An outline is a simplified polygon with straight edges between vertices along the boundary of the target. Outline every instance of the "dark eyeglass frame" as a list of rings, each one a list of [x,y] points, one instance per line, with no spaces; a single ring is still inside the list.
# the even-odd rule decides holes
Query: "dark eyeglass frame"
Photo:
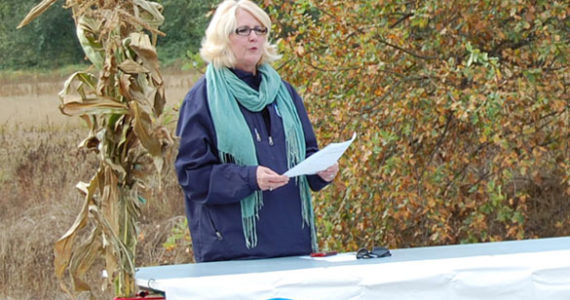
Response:
[[[254,26],[253,28],[248,26],[240,26],[234,30],[234,33],[239,36],[248,36],[250,35],[252,31],[258,36],[262,36],[267,34],[269,30],[265,27],[261,26]]]
[[[391,256],[389,249],[382,247],[374,247],[372,251],[367,250],[369,249],[363,248],[359,249],[356,254],[356,258],[359,259],[368,259],[373,258],[386,257]]]

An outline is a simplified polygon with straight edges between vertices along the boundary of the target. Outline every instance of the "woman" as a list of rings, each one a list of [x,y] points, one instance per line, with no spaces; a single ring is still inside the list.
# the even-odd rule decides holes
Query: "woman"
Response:
[[[271,23],[267,14],[250,0],[227,0],[219,5],[207,29],[200,53],[209,64],[205,76],[198,80],[187,95],[180,110],[177,133],[180,138],[179,152],[175,165],[180,184],[185,194],[186,209],[196,262],[258,258],[308,254],[317,249],[310,190],[320,190],[333,180],[339,170],[336,164],[315,175],[290,178],[280,175],[318,150],[317,142],[301,98],[287,82],[283,81],[269,64],[279,58],[275,46],[270,44],[267,39]]]

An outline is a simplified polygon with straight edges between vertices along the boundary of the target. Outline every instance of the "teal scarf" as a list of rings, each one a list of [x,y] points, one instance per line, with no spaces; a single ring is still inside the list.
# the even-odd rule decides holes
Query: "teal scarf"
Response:
[[[206,73],[208,102],[217,138],[217,144],[220,160],[225,164],[229,153],[237,165],[258,165],[256,150],[252,134],[239,107],[237,102],[252,112],[258,112],[275,101],[281,116],[286,139],[287,161],[288,169],[305,159],[306,149],[303,128],[290,94],[277,72],[271,66],[264,64],[258,67],[262,79],[260,84],[259,91],[253,89],[227,68],[216,68],[209,64]],[[259,217],[259,212],[263,204],[263,193],[259,190],[241,200],[241,207],[242,225],[247,249],[257,246],[256,221]],[[301,226],[308,225],[311,229],[312,246],[314,251],[317,249],[313,210],[310,191],[306,177],[301,175],[296,181],[300,191],[303,222]]]

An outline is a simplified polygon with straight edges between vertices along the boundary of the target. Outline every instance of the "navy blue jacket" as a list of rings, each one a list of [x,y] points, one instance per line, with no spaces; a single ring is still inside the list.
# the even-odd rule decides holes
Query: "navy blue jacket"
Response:
[[[205,77],[201,77],[186,96],[180,110],[176,133],[180,138],[179,152],[175,164],[177,175],[185,196],[186,212],[190,229],[195,260],[199,262],[238,259],[247,259],[309,254],[312,250],[309,226],[303,224],[299,189],[292,177],[287,185],[272,191],[263,192],[264,204],[259,213],[257,224],[257,246],[247,249],[242,227],[240,200],[258,190],[255,165],[241,166],[230,163],[221,163],[218,156],[216,135],[207,102],[207,83]],[[240,107],[254,139],[259,165],[265,166],[281,174],[287,171],[286,151],[283,127],[275,104],[270,104],[262,112],[252,112],[241,106]],[[301,98],[289,84],[285,82],[294,102],[304,130],[307,153],[307,157],[318,150],[318,144]],[[234,70],[238,77],[257,90],[262,77],[250,73]],[[312,175],[308,177],[310,188],[316,192],[328,184],[317,175]],[[273,144],[269,143],[269,135],[273,140]]]

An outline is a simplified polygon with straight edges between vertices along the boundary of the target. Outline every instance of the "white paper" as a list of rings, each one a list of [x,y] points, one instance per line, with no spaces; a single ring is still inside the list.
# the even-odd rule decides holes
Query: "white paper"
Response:
[[[309,157],[283,174],[284,175],[290,177],[305,175],[315,174],[326,169],[336,163],[350,145],[356,139],[356,133],[354,133],[351,139],[347,141],[339,143],[332,143]]]

